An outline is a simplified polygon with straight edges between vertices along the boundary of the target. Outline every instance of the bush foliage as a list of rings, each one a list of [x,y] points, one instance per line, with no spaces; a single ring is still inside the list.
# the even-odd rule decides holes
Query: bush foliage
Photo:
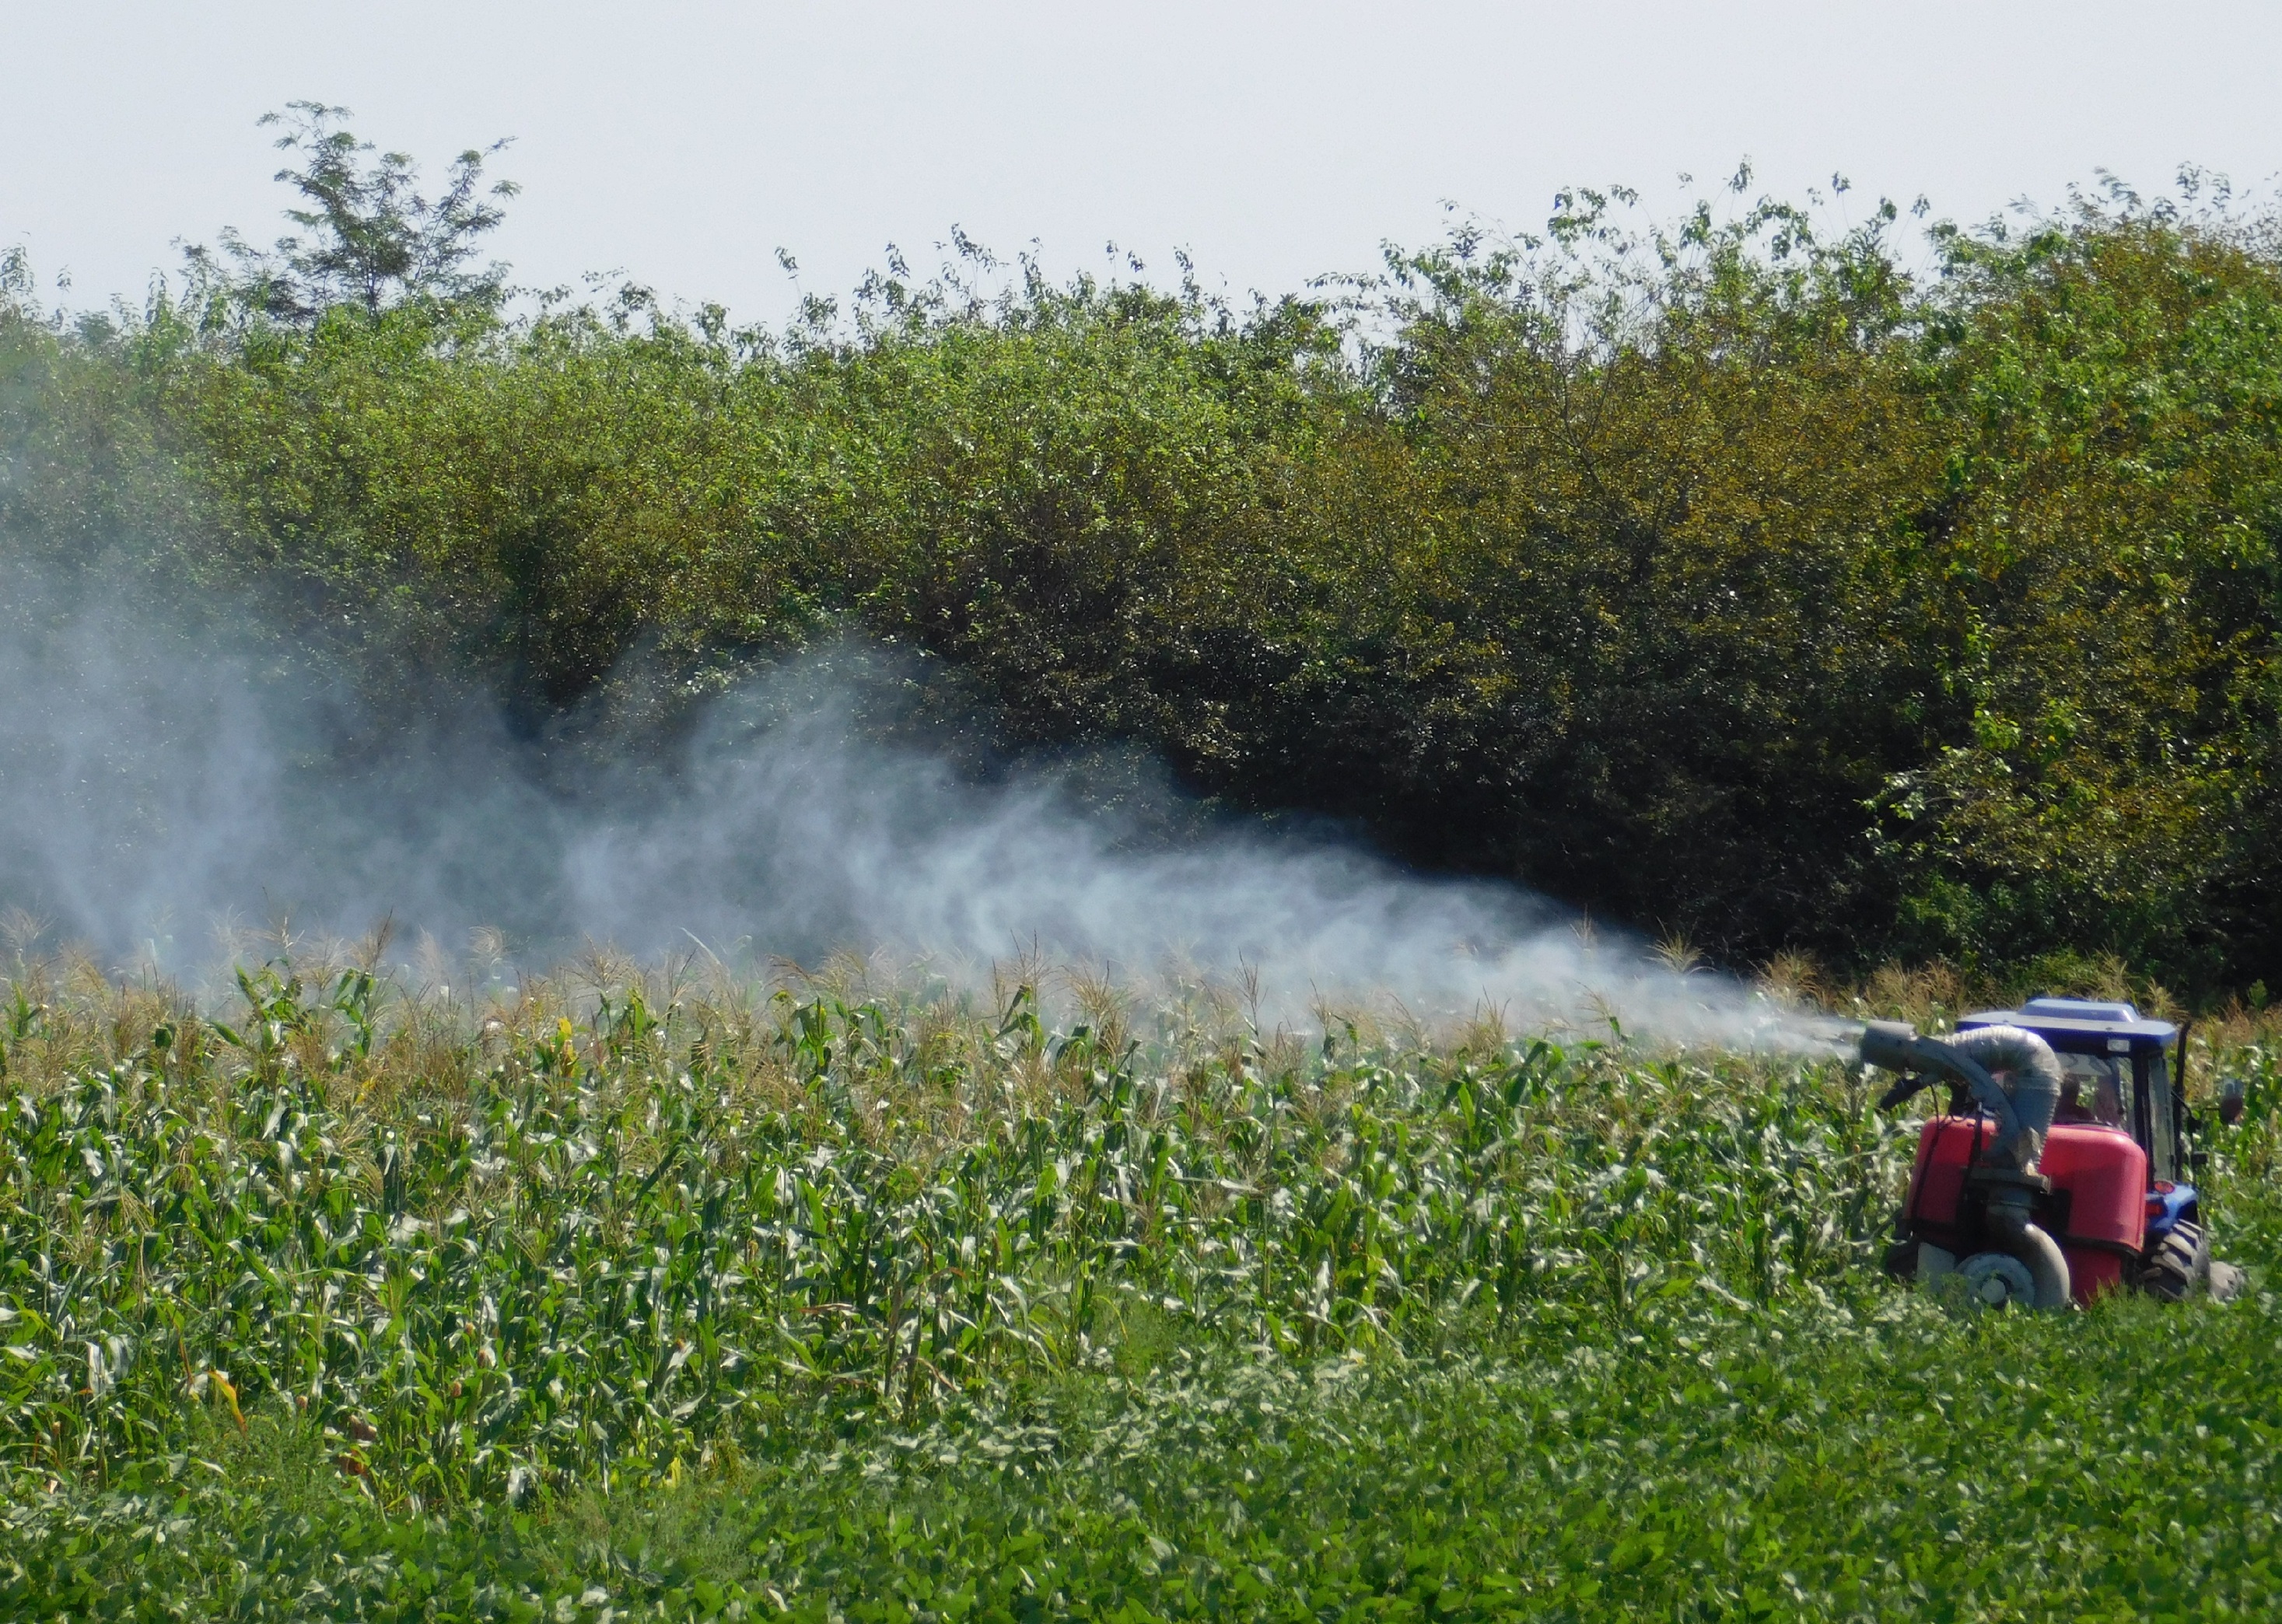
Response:
[[[12,551],[62,567],[256,594],[288,643],[361,667],[379,688],[412,667],[500,695],[530,727],[639,693],[659,718],[819,634],[849,625],[948,657],[1027,743],[1139,742],[1229,804],[1349,819],[1414,860],[1512,877],[1741,961],[1800,948],[1854,966],[1899,955],[2001,967],[2057,949],[2122,953],[2185,987],[2282,983],[2274,689],[2282,523],[2282,254],[2271,217],[2238,212],[2190,175],[2185,200],[2150,205],[2118,190],[2009,229],[1935,230],[1918,269],[1888,206],[1855,229],[1818,236],[1813,213],[1732,198],[1662,231],[1625,229],[1626,198],[1570,194],[1541,237],[1502,242],[1469,229],[1367,282],[1238,309],[1201,293],[997,268],[974,245],[932,280],[891,260],[842,310],[819,302],[783,331],[736,330],[717,307],[671,311],[638,288],[596,306],[548,295],[515,315],[491,278],[374,281],[325,303],[324,254],[299,238],[237,276],[212,255],[141,307],[69,321],[39,307],[19,256],[0,301],[0,523]],[[312,125],[306,149],[325,157],[348,244],[385,203],[435,264],[460,265],[490,221],[467,154],[443,203],[421,204],[400,167],[354,190],[356,145]]]

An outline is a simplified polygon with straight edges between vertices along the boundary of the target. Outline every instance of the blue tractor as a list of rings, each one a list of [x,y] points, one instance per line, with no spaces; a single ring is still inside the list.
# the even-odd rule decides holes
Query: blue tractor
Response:
[[[2146,1019],[2130,1004],[2037,996],[2015,1009],[1978,1012],[1962,1018],[1951,1038],[1921,1037],[1903,1022],[1872,1022],[1860,1043],[1864,1061],[1903,1074],[1880,1103],[1889,1110],[1937,1080],[1951,1084],[1949,1108],[1924,1123],[1911,1183],[1886,1262],[1896,1273],[1916,1277],[1961,1274],[1968,1291],[1986,1301],[2059,1307],[2121,1287],[2178,1301],[2201,1291],[2230,1296],[2240,1283],[2238,1270],[2212,1261],[2190,1169],[2202,1159],[2189,1152],[2184,1085],[2186,1034],[2171,1022]]]

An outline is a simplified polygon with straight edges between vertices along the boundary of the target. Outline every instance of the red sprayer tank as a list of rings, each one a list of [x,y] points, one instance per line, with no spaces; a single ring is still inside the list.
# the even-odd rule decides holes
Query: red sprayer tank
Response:
[[[2146,1154],[2125,1130],[2096,1123],[2060,1123],[2050,1129],[2038,1169],[2052,1184],[2052,1193],[2039,1202],[2040,1223],[2060,1242],[2069,1266],[2071,1291],[2080,1303],[2122,1283],[2126,1259],[2136,1258],[2144,1244],[2148,1166]],[[1906,1211],[1913,1234],[1953,1251],[1973,1244],[1965,1174],[1988,1143],[1991,1127],[1984,1119],[1944,1115],[1925,1123]]]

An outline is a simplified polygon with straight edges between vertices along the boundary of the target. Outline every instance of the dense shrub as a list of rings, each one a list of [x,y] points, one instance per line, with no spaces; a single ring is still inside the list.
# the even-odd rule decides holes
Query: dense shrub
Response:
[[[2274,674],[2282,510],[2282,269],[2270,221],[2112,196],[2009,234],[1936,232],[1934,268],[1908,275],[1889,210],[1836,240],[1772,206],[1639,237],[1617,233],[1611,201],[1580,194],[1540,241],[1499,246],[1467,232],[1348,295],[1228,308],[1197,293],[1015,276],[999,294],[893,276],[778,334],[733,331],[716,309],[674,315],[640,292],[509,321],[492,300],[345,301],[288,322],[250,310],[210,277],[135,311],[67,323],[38,309],[19,260],[0,316],[0,524],[12,555],[118,579],[202,582],[260,602],[283,659],[345,660],[382,692],[421,680],[496,692],[527,727],[634,705],[660,723],[751,667],[846,622],[943,655],[1015,744],[1131,741],[1161,752],[1196,789],[1247,807],[1345,817],[1421,862],[1509,875],[1739,960],[1801,946],[1851,964],[1901,954],[2004,965],[2055,949],[2120,952],[2192,987],[2282,980],[2277,897],[2263,858],[2277,831]]]

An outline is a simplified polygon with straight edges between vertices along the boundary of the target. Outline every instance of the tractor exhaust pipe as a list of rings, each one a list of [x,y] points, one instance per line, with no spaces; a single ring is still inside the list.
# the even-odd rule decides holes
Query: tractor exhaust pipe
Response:
[[[2034,1304],[2040,1309],[2064,1307],[2070,1301],[2072,1282],[2065,1255],[2053,1238],[2033,1221],[2034,1201],[2046,1185],[2036,1169],[2059,1101],[2062,1080],[2057,1056],[2043,1037],[2018,1027],[1985,1027],[1943,1039],[1920,1036],[1907,1022],[1871,1022],[1859,1044],[1862,1062],[1905,1075],[1881,1103],[1890,1109],[1940,1074],[1962,1082],[1997,1123],[1997,1135],[1975,1172],[1986,1193],[1985,1229],[1995,1247],[2024,1265],[2032,1282]]]

